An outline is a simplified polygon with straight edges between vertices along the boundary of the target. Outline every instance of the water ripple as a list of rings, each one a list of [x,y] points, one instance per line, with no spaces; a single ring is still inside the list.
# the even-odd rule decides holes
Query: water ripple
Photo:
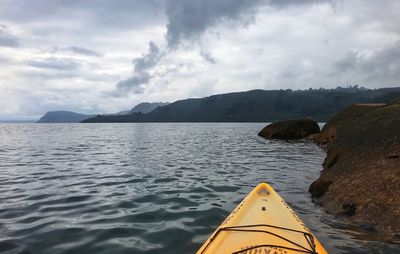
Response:
[[[178,124],[0,124],[0,249],[0,253],[57,253],[194,253],[210,234],[254,186],[262,181],[271,183],[317,235],[331,253],[379,253],[400,252],[400,247],[382,243],[355,240],[356,232],[351,231],[349,225],[326,214],[317,206],[313,204],[307,191],[309,184],[318,176],[325,153],[312,143],[268,141],[255,136],[265,124]]]

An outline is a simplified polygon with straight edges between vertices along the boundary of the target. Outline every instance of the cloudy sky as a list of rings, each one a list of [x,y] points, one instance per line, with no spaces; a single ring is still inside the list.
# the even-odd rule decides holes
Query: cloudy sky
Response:
[[[370,88],[400,86],[400,1],[395,0],[241,0],[72,0],[0,0],[0,119],[35,118],[51,110],[70,110],[85,113],[109,113],[127,109],[142,101],[173,101],[190,97],[200,97],[213,94],[256,89],[301,89],[324,87],[328,88],[349,84],[358,84]]]

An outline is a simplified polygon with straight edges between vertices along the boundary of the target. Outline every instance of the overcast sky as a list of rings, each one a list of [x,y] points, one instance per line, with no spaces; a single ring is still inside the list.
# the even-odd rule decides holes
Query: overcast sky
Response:
[[[190,97],[201,97],[219,93],[257,89],[301,89],[325,87],[330,88],[340,85],[357,84],[370,88],[400,86],[400,0],[339,0],[335,1],[301,0],[111,0],[74,1],[60,0],[0,0],[0,118],[33,118],[52,110],[70,110],[85,113],[109,113],[127,109],[143,101],[158,101],[169,102]]]

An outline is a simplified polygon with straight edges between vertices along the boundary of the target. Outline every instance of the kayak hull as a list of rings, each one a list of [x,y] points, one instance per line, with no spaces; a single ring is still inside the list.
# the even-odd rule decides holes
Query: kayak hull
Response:
[[[263,183],[254,188],[250,193],[234,210],[201,247],[196,254],[225,253],[258,254],[273,254],[314,253],[323,254],[327,253],[322,245],[296,214],[270,185]]]

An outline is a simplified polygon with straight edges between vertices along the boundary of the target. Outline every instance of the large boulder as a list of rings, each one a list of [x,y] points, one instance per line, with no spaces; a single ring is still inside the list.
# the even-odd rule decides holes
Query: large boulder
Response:
[[[314,140],[317,144],[327,146],[334,138],[338,129],[345,126],[349,124],[349,122],[365,114],[375,110],[386,105],[384,104],[355,104],[347,107],[333,116],[324,126],[319,134],[314,137]]]
[[[368,225],[368,229],[373,229],[379,232],[377,235],[384,240],[392,240],[400,236],[400,113],[400,104],[395,103],[390,105],[358,105],[350,107],[339,113],[328,122],[321,135],[327,130],[334,131],[333,137],[327,143],[327,156],[323,164],[324,168],[319,178],[311,185],[309,190],[314,198],[330,213],[345,216],[362,227]]]
[[[263,128],[258,134],[260,136],[267,139],[283,139],[285,140],[290,139],[299,139],[304,138],[312,134],[319,133],[320,129],[318,123],[311,119],[307,118],[303,119],[297,119],[291,120],[272,123]]]

